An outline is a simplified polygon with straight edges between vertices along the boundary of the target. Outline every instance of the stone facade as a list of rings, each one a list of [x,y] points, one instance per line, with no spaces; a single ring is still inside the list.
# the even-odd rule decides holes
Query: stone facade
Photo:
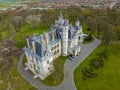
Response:
[[[25,67],[26,71],[28,69],[32,71],[35,75],[34,78],[40,77],[42,80],[44,79],[50,74],[54,71],[53,62],[53,60],[61,55],[66,56],[70,54],[73,54],[75,56],[79,54],[80,52],[81,47],[78,44],[78,42],[82,42],[83,41],[83,37],[82,28],[80,25],[80,22],[78,20],[76,21],[74,26],[71,25],[67,19],[63,19],[62,13],[60,12],[59,20],[55,20],[55,24],[51,26],[51,27],[49,31],[42,34],[41,35],[37,34],[31,38],[28,38],[27,40],[27,44],[24,48],[25,54],[27,58],[26,69]]]

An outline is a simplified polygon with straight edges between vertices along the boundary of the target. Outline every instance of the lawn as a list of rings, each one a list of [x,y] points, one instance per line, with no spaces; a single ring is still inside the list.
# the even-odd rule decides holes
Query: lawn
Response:
[[[33,87],[28,83],[23,79],[25,78],[21,78],[23,77],[18,73],[17,68],[18,63],[18,59],[13,57],[13,64],[9,71],[10,75],[10,79],[12,86],[12,90],[23,90],[24,87],[24,90],[37,90],[37,89]],[[2,81],[2,83],[0,83],[0,90],[7,90],[7,89],[9,85],[8,86],[9,81],[8,74],[6,71],[6,70],[7,69],[3,70],[2,74],[0,76],[0,81]]]
[[[17,43],[16,44],[17,47],[20,48],[24,47],[26,43],[26,38],[30,37],[37,33],[39,34],[43,34],[41,33],[48,31],[50,27],[35,27],[35,28],[28,26],[26,26],[22,28],[20,32],[16,33],[16,34],[15,38]]]
[[[97,77],[95,78],[91,78],[93,79],[88,78],[85,80],[82,79],[82,68],[90,66],[88,65],[90,60],[96,57],[96,53],[97,54],[103,51],[104,49],[105,48],[101,45],[89,56],[85,59],[85,61],[78,66],[74,72],[74,78],[76,86],[78,90],[119,90],[120,86],[119,84],[120,82],[120,69],[119,64],[120,66],[120,59],[119,61],[120,55],[120,42],[116,42],[112,43],[109,45],[107,53],[108,53],[108,59],[106,60],[104,60],[104,66],[98,70],[94,71],[97,73]]]

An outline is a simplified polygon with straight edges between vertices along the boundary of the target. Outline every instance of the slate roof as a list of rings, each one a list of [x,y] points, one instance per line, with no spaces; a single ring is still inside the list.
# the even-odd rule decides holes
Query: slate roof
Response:
[[[37,54],[35,54],[25,47],[23,49],[27,52],[29,56],[36,58],[37,62],[38,60],[42,62],[43,60],[47,60],[47,58],[48,58],[53,55],[52,54],[52,53],[47,50],[45,55],[42,57]]]
[[[77,45],[75,45],[70,49],[76,51],[77,50],[81,47]]]

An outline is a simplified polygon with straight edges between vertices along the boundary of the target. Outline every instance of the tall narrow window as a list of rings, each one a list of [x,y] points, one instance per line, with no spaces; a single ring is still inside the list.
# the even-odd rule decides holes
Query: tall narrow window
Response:
[[[49,64],[49,60],[48,59],[47,64]]]

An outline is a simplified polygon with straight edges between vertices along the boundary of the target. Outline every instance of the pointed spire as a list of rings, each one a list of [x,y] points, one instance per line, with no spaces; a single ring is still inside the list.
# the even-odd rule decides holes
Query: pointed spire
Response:
[[[60,10],[60,14],[59,18],[62,19],[63,19],[63,17],[61,9]]]

